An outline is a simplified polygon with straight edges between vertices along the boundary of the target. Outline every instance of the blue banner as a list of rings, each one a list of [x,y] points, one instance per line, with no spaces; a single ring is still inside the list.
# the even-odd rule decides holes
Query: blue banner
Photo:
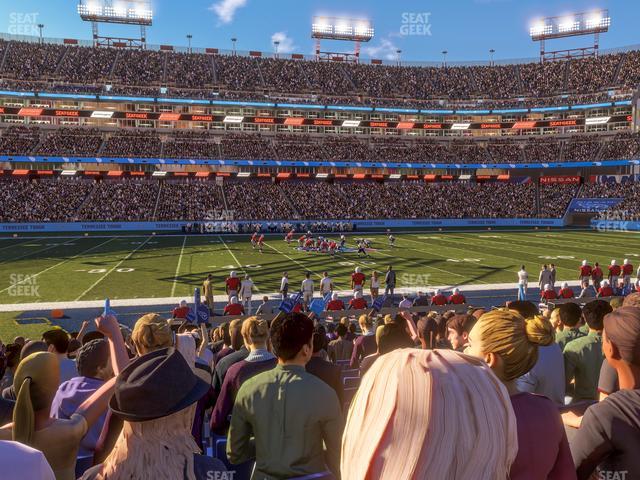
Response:
[[[379,312],[383,307],[387,299],[387,295],[383,295],[376,298],[372,305],[372,308],[377,312]]]
[[[314,299],[313,299],[309,306],[309,309],[317,315],[320,316],[324,311],[326,307],[324,299],[316,298]]]
[[[301,302],[304,292],[300,291],[283,300],[280,304],[278,308],[281,312],[286,313],[291,313],[297,304]]]
[[[104,307],[103,316],[106,316],[111,315],[115,317],[116,315],[115,311],[111,308],[110,303],[110,299],[108,298],[106,298],[104,303]]]
[[[209,323],[210,312],[207,306],[201,303],[201,298],[200,289],[196,287],[194,290],[194,305],[187,315],[186,320],[191,323]]]
[[[621,198],[577,198],[572,200],[568,208],[568,213],[595,213],[602,212],[614,207],[624,200]]]
[[[0,155],[0,162],[17,163],[56,163],[81,164],[85,163],[135,165],[171,165],[242,166],[253,167],[257,165],[271,167],[296,167],[367,168],[404,168],[420,170],[426,170],[441,169],[445,170],[474,169],[507,169],[511,170],[526,169],[542,169],[627,166],[640,165],[640,159],[626,160],[580,161],[542,163],[538,162],[526,163],[494,163],[472,164],[438,163],[401,163],[365,161],[306,161],[259,159],[248,160],[238,159],[187,159],[100,157],[16,156]]]

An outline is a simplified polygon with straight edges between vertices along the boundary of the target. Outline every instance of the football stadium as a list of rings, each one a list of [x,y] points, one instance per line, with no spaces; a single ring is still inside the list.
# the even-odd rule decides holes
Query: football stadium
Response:
[[[1,479],[375,480],[640,479],[640,49],[635,22],[640,6],[626,0],[544,2],[534,7],[523,2],[460,0],[458,5],[411,0],[395,5],[377,1],[209,0],[178,3],[165,0],[28,0],[0,5],[0,465]]]

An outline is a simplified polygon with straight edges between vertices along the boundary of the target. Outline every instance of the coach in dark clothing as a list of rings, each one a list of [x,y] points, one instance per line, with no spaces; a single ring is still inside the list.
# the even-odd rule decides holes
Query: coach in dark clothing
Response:
[[[341,368],[323,359],[323,350],[326,350],[328,340],[325,327],[319,324],[314,328],[313,341],[313,355],[305,367],[307,372],[321,379],[336,392],[340,405],[343,406],[343,386],[341,378]]]

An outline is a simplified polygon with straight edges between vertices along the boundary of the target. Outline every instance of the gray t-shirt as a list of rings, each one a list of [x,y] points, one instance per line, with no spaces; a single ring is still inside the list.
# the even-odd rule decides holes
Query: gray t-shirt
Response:
[[[564,405],[565,387],[564,360],[561,348],[556,342],[550,345],[539,347],[538,352],[538,360],[532,369],[526,374],[516,380],[517,387],[519,391],[533,393],[545,396],[558,405]]]
[[[597,467],[608,478],[617,478],[636,479],[640,478],[640,390],[635,390],[621,390],[614,393],[601,402],[595,404],[588,408],[582,420],[580,427],[573,437],[570,444],[572,455],[576,468],[578,479],[589,479]],[[606,478],[602,476],[597,478]]]

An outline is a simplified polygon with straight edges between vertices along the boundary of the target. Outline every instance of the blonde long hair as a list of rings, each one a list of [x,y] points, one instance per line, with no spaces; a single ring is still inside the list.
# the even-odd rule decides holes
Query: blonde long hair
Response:
[[[14,382],[16,393],[16,402],[13,413],[13,420],[12,439],[26,445],[32,445],[35,431],[35,412],[42,410],[49,410],[59,384],[59,361],[55,354],[47,352],[35,352],[21,361],[15,373]]]
[[[485,363],[473,357],[449,350],[429,350],[403,349],[381,356],[366,373],[350,408],[342,441],[341,474],[343,480],[394,479],[420,480],[425,479],[451,480],[506,479],[517,452],[517,432],[516,421],[507,390]]]
[[[105,460],[100,474],[97,478],[103,480],[126,480],[147,478],[157,480],[183,478],[190,480],[196,480],[194,473],[194,454],[199,453],[199,449],[191,434],[191,429],[197,404],[193,405],[169,416],[154,420],[142,422],[130,422],[126,421],[112,451]]]

